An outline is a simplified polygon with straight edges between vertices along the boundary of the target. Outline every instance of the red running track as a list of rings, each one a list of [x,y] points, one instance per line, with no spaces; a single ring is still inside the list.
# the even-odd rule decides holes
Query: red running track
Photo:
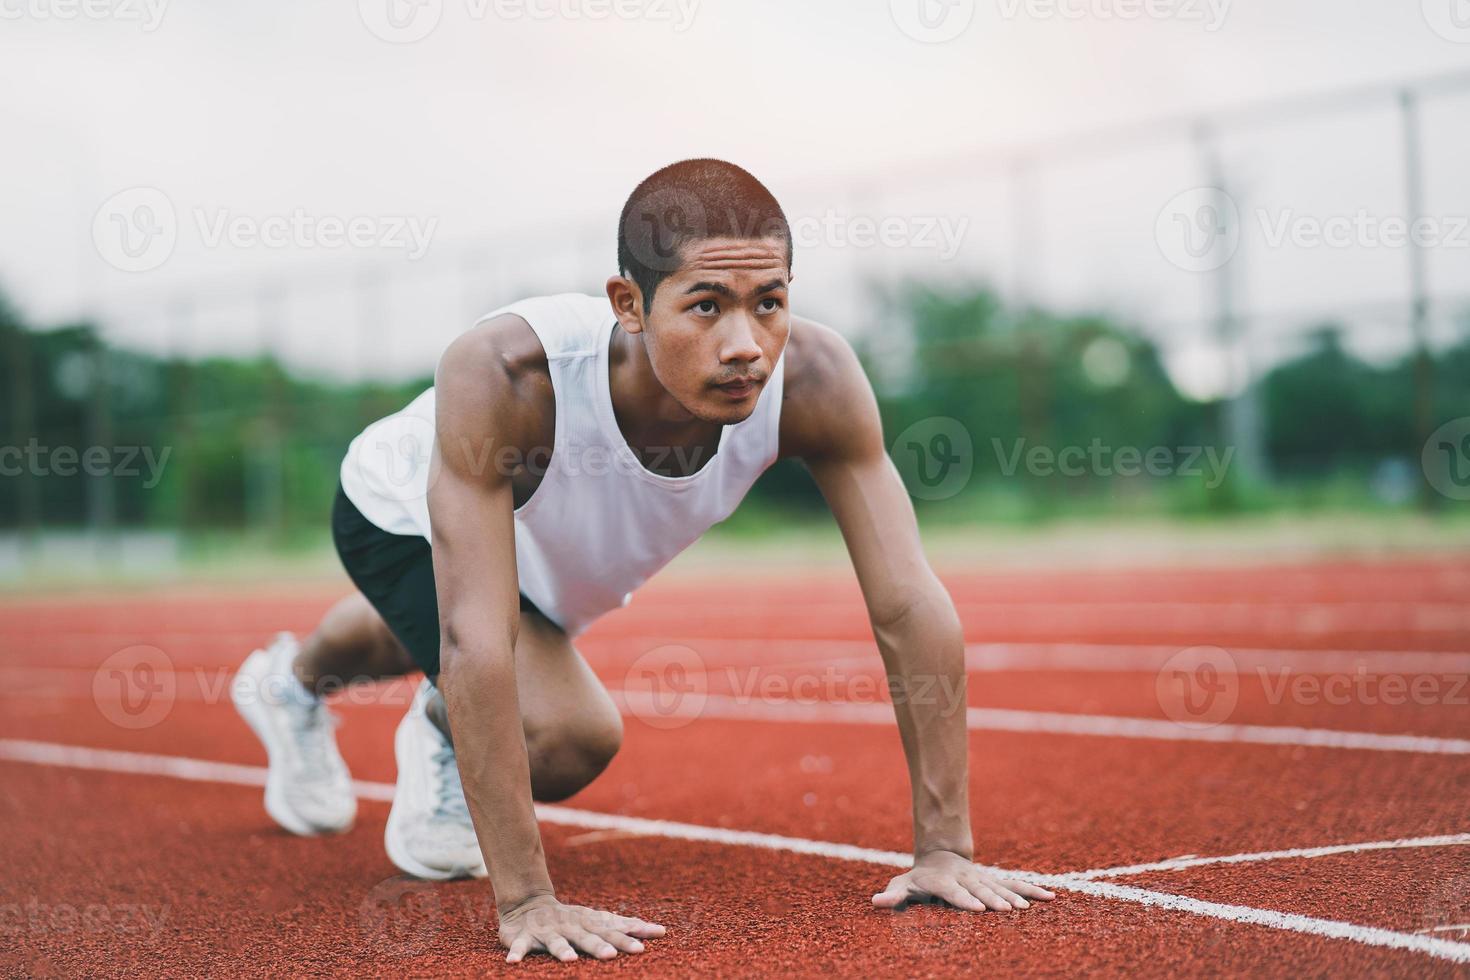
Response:
[[[1150,719],[1170,732],[1170,704],[1158,696],[1158,664],[1177,646],[1216,645],[1244,664],[1228,725],[1434,737],[1431,751],[1392,751],[976,729],[972,734],[972,802],[979,860],[1054,875],[1171,859],[1470,834],[1470,711],[1454,691],[1470,649],[1465,596],[1470,559],[1112,573],[946,575],[974,644],[968,704],[1017,712]],[[1470,976],[1470,841],[1298,858],[1281,857],[1093,879],[1242,912],[1200,914],[1062,888],[1058,901],[1020,913],[975,915],[930,908],[878,913],[866,900],[894,871],[885,866],[715,842],[545,824],[548,854],[562,897],[664,920],[671,933],[641,956],[574,968],[684,975],[949,975],[972,972]],[[253,787],[0,759],[0,971],[24,975],[371,974],[460,975],[506,972],[484,884],[427,885],[399,878],[381,850],[386,803],[365,799],[357,828],[341,838],[303,841],[273,829]],[[610,688],[628,686],[650,648],[682,643],[700,656],[708,693],[728,697],[755,679],[819,679],[817,718],[695,716],[667,729],[630,716],[624,752],[569,808],[904,852],[910,825],[902,755],[892,725],[822,718],[828,701],[854,700],[881,673],[851,577],[783,577],[743,582],[656,582],[579,644]],[[259,766],[264,756],[223,698],[229,671],[250,648],[281,628],[308,630],[342,585],[304,589],[74,595],[0,601],[0,758],[20,741]],[[360,781],[392,782],[390,742],[406,686],[397,683],[341,706],[343,751]],[[164,713],[145,728],[123,728],[107,658],[139,643],[155,649],[174,680]],[[1270,693],[1279,676],[1353,674],[1360,653],[1366,678],[1344,702]],[[1291,931],[1292,915],[1346,932],[1337,937]],[[991,644],[1020,659],[1015,670],[985,662]],[[1424,696],[1383,698],[1390,676]],[[544,959],[514,973],[565,972]],[[1375,945],[1384,936],[1409,937],[1410,949]],[[1274,925],[1240,921],[1261,911]]]

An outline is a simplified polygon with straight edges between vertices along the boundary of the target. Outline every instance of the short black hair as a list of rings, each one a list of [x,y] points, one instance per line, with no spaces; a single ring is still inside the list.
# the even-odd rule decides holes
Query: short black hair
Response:
[[[622,209],[619,223],[617,257],[619,273],[633,280],[641,289],[647,314],[657,285],[679,268],[683,247],[690,242],[719,237],[754,239],[777,237],[785,242],[789,275],[793,254],[791,230],[784,212],[770,191],[750,173],[736,165],[717,159],[701,158],[675,162],[653,173],[636,187]]]

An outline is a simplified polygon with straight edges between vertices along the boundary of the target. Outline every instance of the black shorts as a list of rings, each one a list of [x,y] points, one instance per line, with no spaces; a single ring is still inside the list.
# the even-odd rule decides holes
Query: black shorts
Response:
[[[428,540],[417,535],[399,535],[382,530],[367,519],[350,500],[339,483],[332,511],[331,525],[335,547],[348,576],[378,612],[421,669],[432,679],[439,673],[440,631],[431,550]],[[520,609],[540,612],[523,593],[520,598]]]

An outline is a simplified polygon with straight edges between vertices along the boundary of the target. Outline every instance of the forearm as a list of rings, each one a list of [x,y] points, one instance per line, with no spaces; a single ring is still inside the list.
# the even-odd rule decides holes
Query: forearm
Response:
[[[874,628],[886,668],[910,776],[916,856],[941,849],[971,857],[973,848],[969,815],[968,737],[963,633],[952,603],[937,579],[907,606],[903,614],[885,623],[874,622]]]
[[[446,644],[439,683],[444,697],[454,737],[455,750],[467,801],[498,906],[503,912],[536,895],[554,895],[535,816],[527,751],[517,693],[512,640],[510,648],[495,653],[451,650]]]

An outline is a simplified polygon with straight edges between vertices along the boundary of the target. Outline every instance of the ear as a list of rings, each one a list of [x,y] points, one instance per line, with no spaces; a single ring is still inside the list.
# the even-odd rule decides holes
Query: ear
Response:
[[[630,334],[636,334],[643,330],[643,300],[640,287],[634,281],[622,276],[613,276],[607,280],[605,289],[614,313],[624,331]]]

